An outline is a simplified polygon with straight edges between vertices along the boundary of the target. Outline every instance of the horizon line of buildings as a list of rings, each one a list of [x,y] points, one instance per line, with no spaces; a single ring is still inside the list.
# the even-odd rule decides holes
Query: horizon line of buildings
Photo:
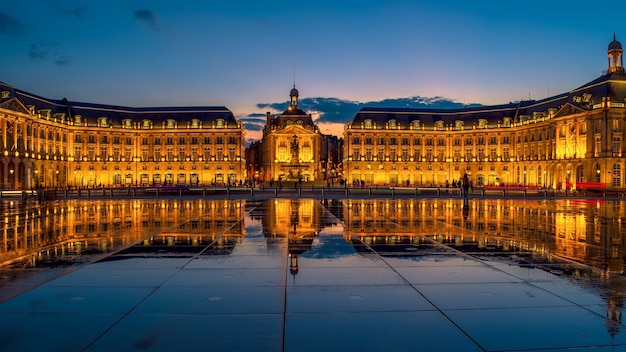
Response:
[[[373,185],[445,185],[467,174],[477,186],[517,185],[529,187],[566,188],[624,188],[624,139],[626,135],[626,75],[623,64],[621,43],[614,38],[607,49],[608,69],[601,77],[569,92],[536,101],[532,100],[500,105],[449,109],[363,108],[344,126],[343,138],[322,134],[309,115],[298,107],[299,92],[294,86],[290,93],[290,106],[283,112],[274,116],[268,112],[262,140],[245,147],[245,126],[225,107],[189,107],[135,108],[47,99],[0,82],[0,187],[7,189],[29,189],[40,187],[148,186],[165,185],[237,185],[248,181],[265,182],[343,182]]]

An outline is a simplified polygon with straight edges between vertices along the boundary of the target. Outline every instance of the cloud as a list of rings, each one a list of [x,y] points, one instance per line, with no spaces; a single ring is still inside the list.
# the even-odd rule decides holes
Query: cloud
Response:
[[[84,18],[87,12],[87,7],[79,7],[71,9],[67,9],[62,6],[58,1],[51,1],[50,3],[53,9],[59,13],[65,15],[77,18]]]
[[[50,59],[56,64],[60,66],[66,66],[70,64],[71,60],[65,55],[57,50],[60,48],[60,44],[55,42],[44,42],[37,44],[29,44],[28,56],[32,59],[37,60],[45,60]]]
[[[320,116],[314,121],[317,123],[345,123],[351,121],[359,110],[364,107],[410,108],[449,109],[454,109],[466,107],[480,106],[482,104],[477,104],[473,103],[469,105],[454,101],[450,99],[441,97],[430,97],[412,96],[414,97],[392,98],[377,101],[363,102],[344,100],[336,98],[324,98],[320,97],[312,98],[306,98],[299,100],[299,107],[303,110],[315,115]],[[289,106],[289,102],[282,102],[280,103],[261,103],[257,104],[257,108],[262,109],[271,109],[282,112]]]
[[[25,27],[19,20],[3,12],[0,12],[0,35],[12,36],[19,35],[24,31]]]
[[[245,127],[246,130],[251,131],[262,131],[266,123],[265,115],[263,114],[250,114],[249,117],[243,118],[239,118],[240,122],[244,123]],[[264,118],[260,118],[261,115]]]
[[[140,10],[136,10],[133,14],[136,20],[144,24],[153,30],[158,30],[158,22],[156,16],[153,11],[146,9],[141,9]]]

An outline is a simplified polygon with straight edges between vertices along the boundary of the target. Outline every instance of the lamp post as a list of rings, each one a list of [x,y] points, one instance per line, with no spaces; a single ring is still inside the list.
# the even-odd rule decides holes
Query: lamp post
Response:
[[[39,187],[38,176],[38,170],[34,170],[35,178],[35,185],[37,189]]]
[[[10,186],[12,190],[13,188],[15,183],[14,176],[14,169],[10,169],[9,171],[10,175]]]
[[[56,170],[55,175],[55,180],[57,187],[59,183],[58,174],[59,176],[59,170]]]

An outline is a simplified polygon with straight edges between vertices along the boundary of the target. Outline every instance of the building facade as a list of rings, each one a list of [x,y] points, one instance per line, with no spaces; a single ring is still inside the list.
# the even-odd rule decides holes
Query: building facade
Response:
[[[476,186],[493,186],[510,185],[530,187],[565,188],[622,188],[626,186],[624,176],[624,139],[626,135],[626,75],[623,68],[621,44],[614,39],[608,46],[608,70],[599,78],[567,93],[536,101],[524,101],[496,106],[477,107],[452,110],[436,109],[406,109],[362,108],[344,128],[344,147],[343,170],[347,182],[372,185],[444,186],[462,178],[466,173]]]
[[[262,144],[255,146],[261,150],[261,158],[258,173],[260,181],[314,181],[326,179],[327,150],[326,139],[314,123],[311,116],[298,107],[299,91],[294,87],[290,92],[290,105],[284,112],[276,116],[267,113],[267,121],[263,131]]]
[[[0,183],[3,189],[32,189],[38,187],[91,187],[184,185],[188,186],[237,184],[246,179],[244,148],[245,131],[242,123],[238,122],[230,111],[224,107],[190,107],[134,108],[45,99],[0,83]]]

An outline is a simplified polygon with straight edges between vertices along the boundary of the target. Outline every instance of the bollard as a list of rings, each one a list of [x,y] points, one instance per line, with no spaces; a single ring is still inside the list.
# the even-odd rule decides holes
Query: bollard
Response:
[[[418,189],[416,186],[415,190],[415,194],[414,194],[417,198],[419,191],[418,193]]]
[[[485,196],[485,189],[483,189],[481,190],[482,194],[483,199]]]
[[[437,196],[440,196],[440,190],[441,189],[437,188]]]
[[[368,195],[371,196],[372,195],[372,191],[371,187],[369,188],[368,189]]]
[[[87,195],[89,199],[91,196],[91,189],[88,189],[88,194]]]
[[[547,190],[544,190],[544,198],[547,198]]]
[[[395,196],[395,188],[391,188],[391,195],[392,197]]]
[[[112,199],[113,195],[113,189],[110,189],[110,196]]]

